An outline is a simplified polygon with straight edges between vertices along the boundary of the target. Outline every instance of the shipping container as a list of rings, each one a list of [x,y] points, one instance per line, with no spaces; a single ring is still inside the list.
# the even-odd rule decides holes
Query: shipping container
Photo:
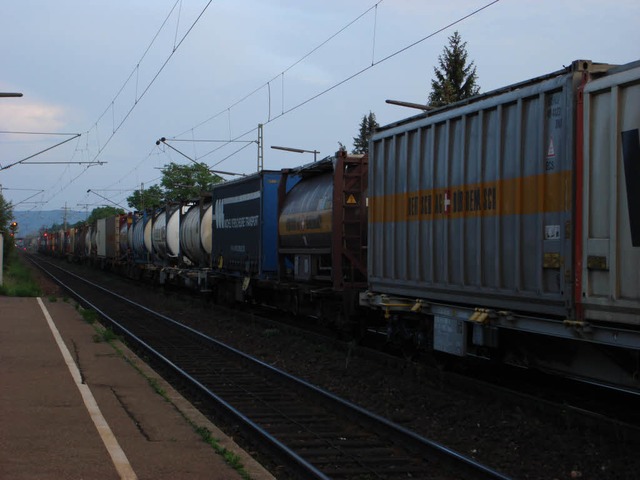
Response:
[[[477,97],[470,101],[422,115],[383,128],[372,138],[369,186],[369,283],[372,291],[444,303],[465,304],[474,307],[490,307],[563,317],[574,315],[573,286],[574,281],[573,212],[577,93],[584,76],[596,76],[608,70],[611,66],[576,60],[569,68]]]
[[[212,254],[213,266],[232,274],[265,276],[276,275],[278,268],[277,244],[278,240],[278,189],[281,173],[273,171],[264,171],[236,180],[214,185],[212,193],[213,214],[212,219]]]
[[[576,298],[581,300],[585,318],[598,320],[640,324],[640,139],[640,61],[629,65],[610,70],[605,77],[588,82],[584,90],[584,165],[578,190],[583,192],[578,197],[578,208],[583,211],[582,240],[579,244],[580,267],[577,275]]]
[[[383,127],[374,135],[370,143],[369,290],[360,295],[361,304],[382,311],[390,337],[454,355],[489,358],[522,367],[532,367],[638,391],[638,357],[640,345],[640,62],[617,66],[577,60],[563,70],[484,94]]]
[[[95,239],[96,251],[98,257],[103,258],[114,259],[118,257],[119,251],[119,237],[120,215],[110,216],[110,217],[97,220],[96,227],[96,235]]]

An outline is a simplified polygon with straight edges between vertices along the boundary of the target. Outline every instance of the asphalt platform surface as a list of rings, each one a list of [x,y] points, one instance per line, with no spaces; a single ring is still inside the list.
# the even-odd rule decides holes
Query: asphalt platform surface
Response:
[[[238,456],[251,479],[265,480],[275,478],[194,408],[121,343],[116,342],[116,348],[106,342],[96,342],[96,326],[86,323],[73,305],[60,299],[0,297],[0,479],[191,479],[230,480],[243,478],[196,432],[196,427],[207,428],[221,446]],[[166,393],[163,397],[150,385],[149,378]]]

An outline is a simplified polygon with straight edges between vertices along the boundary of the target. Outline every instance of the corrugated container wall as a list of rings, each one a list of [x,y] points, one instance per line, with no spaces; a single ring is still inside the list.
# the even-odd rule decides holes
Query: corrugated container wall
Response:
[[[586,85],[584,96],[585,123],[584,128],[585,136],[584,140],[583,239],[581,290],[585,318],[640,324],[640,61],[613,71],[606,76]]]
[[[530,312],[565,315],[572,305],[572,180],[575,145],[574,126],[577,87],[581,80],[583,62],[575,62],[574,68],[535,79],[486,95],[471,103],[414,118],[382,129],[372,139],[369,175],[369,282],[371,291],[475,306],[493,306]]]
[[[119,248],[119,223],[120,219],[119,215],[97,220],[96,236],[97,257],[115,258],[118,256]]]
[[[98,257],[106,257],[107,241],[107,219],[103,218],[97,220],[96,231],[96,251]]]

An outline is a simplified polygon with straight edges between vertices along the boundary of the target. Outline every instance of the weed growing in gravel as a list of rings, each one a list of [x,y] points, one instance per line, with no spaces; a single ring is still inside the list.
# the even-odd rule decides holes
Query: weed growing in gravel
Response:
[[[245,480],[250,480],[249,474],[245,471],[239,456],[228,450],[220,445],[218,440],[214,438],[209,430],[204,427],[196,427],[196,431],[206,443],[208,443],[218,454],[222,455],[226,463],[236,470]]]
[[[101,331],[98,331],[98,333],[94,334],[93,339],[95,343],[105,342],[109,343],[117,339],[118,337],[110,328],[106,328]]]
[[[166,392],[160,385],[158,379],[154,378],[149,378],[148,376],[147,380],[150,385],[156,393],[157,393],[166,399],[167,399]]]
[[[51,295],[48,297],[48,301],[52,303],[53,303],[57,302],[57,297],[53,295]]]
[[[80,312],[85,321],[89,324],[92,325],[97,321],[98,315],[96,311],[92,310],[84,309],[80,309],[79,305],[77,308]]]

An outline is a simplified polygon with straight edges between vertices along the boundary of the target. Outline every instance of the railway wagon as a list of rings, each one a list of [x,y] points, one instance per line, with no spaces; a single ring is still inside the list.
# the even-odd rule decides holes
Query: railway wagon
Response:
[[[214,186],[212,193],[213,214],[212,221],[212,263],[211,284],[222,301],[250,301],[274,306],[298,315],[312,315],[340,323],[344,328],[350,328],[352,314],[357,307],[357,289],[364,286],[366,278],[366,157],[349,155],[341,151],[335,156],[296,168],[279,171],[265,171],[237,180]]]
[[[638,132],[640,125],[640,68],[638,62],[620,67],[580,60],[561,70],[383,127],[373,136],[370,146],[368,291],[361,295],[361,303],[383,311],[393,332],[411,332],[414,340],[440,351],[460,356],[473,355],[500,359],[514,364],[539,367],[638,389],[640,364],[640,244],[638,239],[640,171]]]
[[[282,179],[281,172],[265,170],[236,180],[217,184],[213,186],[211,202],[213,206],[211,233],[212,242],[211,253],[211,261],[214,268],[212,279],[221,298],[242,301],[245,297],[257,294],[257,290],[250,282],[275,280],[278,276],[278,241],[279,187],[281,180],[289,184],[289,189],[295,182],[296,178]]]
[[[339,329],[349,330],[362,325],[364,319],[358,309],[357,294],[366,284],[367,200],[367,179],[368,157],[364,155],[350,155],[340,150],[336,155],[295,169],[284,169],[283,176],[295,175],[301,180],[285,195],[282,190],[285,182],[281,182],[280,209],[278,220],[278,251],[280,282],[289,288],[288,296],[279,306],[287,309],[296,315],[311,315],[326,323],[335,324]]]

